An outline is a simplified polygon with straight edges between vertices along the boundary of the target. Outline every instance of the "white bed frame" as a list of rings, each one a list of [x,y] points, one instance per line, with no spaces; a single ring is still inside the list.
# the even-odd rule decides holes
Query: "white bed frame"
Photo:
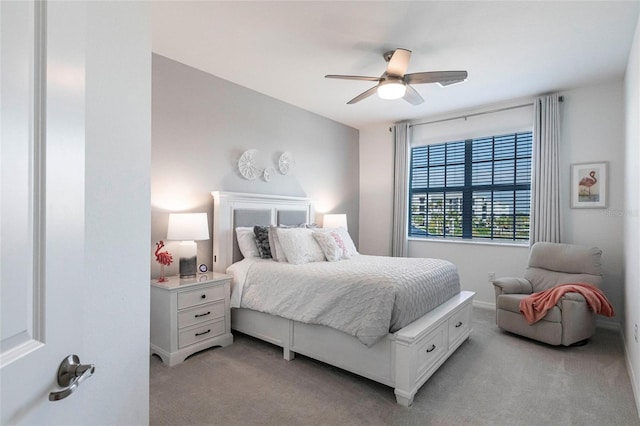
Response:
[[[410,406],[418,390],[472,333],[471,320],[472,302],[475,292],[463,291],[396,333],[391,333],[371,347],[365,346],[356,338],[326,326],[307,324],[247,309],[233,309],[231,315],[231,327],[235,330],[282,347],[285,359],[293,360],[296,353],[327,363],[394,388],[397,402],[404,406]],[[249,194],[214,191],[214,214],[213,247],[214,271],[224,273],[233,260],[234,210],[271,210],[271,224],[276,224],[279,211],[304,211],[308,223],[312,223],[314,218],[313,206],[309,198]]]

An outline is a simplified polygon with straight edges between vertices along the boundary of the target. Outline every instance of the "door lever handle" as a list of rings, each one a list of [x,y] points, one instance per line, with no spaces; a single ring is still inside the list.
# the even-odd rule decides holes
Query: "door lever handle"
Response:
[[[72,394],[83,381],[94,374],[95,370],[94,364],[81,364],[78,355],[69,355],[60,364],[57,375],[57,381],[59,386],[64,387],[64,389],[49,394],[49,401],[57,401],[65,398]]]

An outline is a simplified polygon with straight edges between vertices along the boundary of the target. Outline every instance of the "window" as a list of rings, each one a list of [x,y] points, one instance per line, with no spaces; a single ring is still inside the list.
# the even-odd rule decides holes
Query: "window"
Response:
[[[528,241],[529,235],[532,131],[413,147],[411,151],[409,194],[409,237],[417,237],[459,239],[483,239],[517,241]]]

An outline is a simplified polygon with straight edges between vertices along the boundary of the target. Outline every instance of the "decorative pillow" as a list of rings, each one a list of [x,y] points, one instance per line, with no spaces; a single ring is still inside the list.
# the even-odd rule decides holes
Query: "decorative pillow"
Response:
[[[287,259],[283,252],[282,247],[279,240],[277,232],[278,227],[271,225],[269,229],[268,235],[272,258],[279,262],[287,262]]]
[[[335,232],[341,238],[349,258],[359,254],[352,239],[351,239],[350,235],[346,229],[342,227],[338,227],[336,228],[323,228],[321,231],[330,233]]]
[[[288,262],[292,264],[301,264],[311,262],[325,261],[325,255],[320,247],[313,237],[313,230],[305,228],[278,228],[277,233],[283,252]]]
[[[342,259],[347,259],[351,258],[351,254],[346,245],[344,241],[339,233],[335,231],[331,231],[330,234],[334,239],[336,242],[337,246],[341,249],[342,255]],[[353,242],[350,243],[353,244]],[[354,249],[355,251],[355,246]]]
[[[350,258],[343,241],[339,234],[334,231],[330,232],[314,232],[313,237],[320,246],[327,260],[331,262]]]
[[[256,243],[254,232],[252,227],[236,227],[236,237],[240,251],[245,258],[256,257],[260,257]]]
[[[269,226],[263,226],[255,225],[253,230],[255,237],[257,248],[260,258],[265,259],[272,258],[272,253],[270,248],[269,233]]]

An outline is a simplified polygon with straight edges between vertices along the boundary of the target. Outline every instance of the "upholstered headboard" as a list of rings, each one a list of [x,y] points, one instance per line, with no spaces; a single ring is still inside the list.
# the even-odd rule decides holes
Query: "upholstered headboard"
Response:
[[[312,223],[314,219],[313,207],[310,199],[298,197],[266,195],[213,191],[212,195],[214,199],[213,226],[213,271],[224,273],[231,264],[242,259],[235,235],[235,228],[239,227],[259,225],[295,225],[303,223]]]

